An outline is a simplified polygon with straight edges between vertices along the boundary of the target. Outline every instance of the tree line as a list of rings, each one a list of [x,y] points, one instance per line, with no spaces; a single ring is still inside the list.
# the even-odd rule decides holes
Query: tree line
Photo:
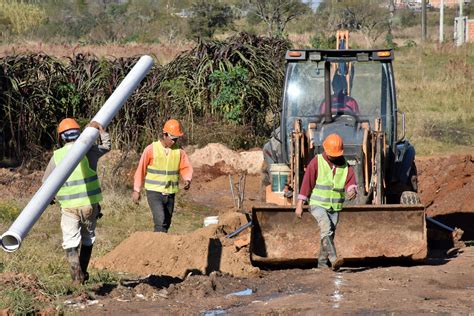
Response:
[[[287,37],[289,33],[313,33],[311,44],[323,46],[332,44],[331,39],[337,29],[344,28],[361,33],[366,40],[365,46],[373,46],[380,38],[392,46],[393,31],[419,24],[421,20],[420,13],[405,9],[391,11],[390,0],[322,0],[317,8],[309,6],[312,1],[294,0],[100,0],[0,0],[0,40],[5,43],[21,40],[35,40],[52,43],[106,44],[111,43],[151,43],[214,39],[216,35],[225,36],[242,32],[273,37]],[[455,14],[455,10],[447,10],[446,17],[447,22]],[[434,17],[427,20],[434,25],[440,20]],[[470,6],[465,6],[465,13],[469,14]]]

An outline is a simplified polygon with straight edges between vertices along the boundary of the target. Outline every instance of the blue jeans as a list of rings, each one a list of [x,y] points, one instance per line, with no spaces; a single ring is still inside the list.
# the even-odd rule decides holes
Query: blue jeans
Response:
[[[326,209],[320,206],[310,205],[310,212],[318,223],[320,230],[320,237],[321,241],[324,237],[329,237],[334,238],[336,226],[338,222],[339,212],[334,211],[331,209]]]
[[[154,232],[167,232],[171,224],[171,220],[174,208],[175,194],[163,194],[159,192],[148,190],[146,190],[147,196],[147,200],[153,216],[154,226]]]

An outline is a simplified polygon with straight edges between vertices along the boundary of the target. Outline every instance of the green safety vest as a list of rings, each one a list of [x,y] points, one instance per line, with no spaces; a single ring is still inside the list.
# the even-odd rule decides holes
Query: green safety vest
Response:
[[[309,204],[312,205],[320,206],[326,209],[332,208],[334,211],[338,211],[342,210],[344,199],[345,201],[345,190],[344,188],[348,172],[348,166],[346,162],[343,167],[337,167],[334,177],[331,167],[321,154],[317,155],[318,163],[318,176],[314,187],[311,194]]]
[[[147,167],[147,171],[145,179],[145,189],[170,194],[178,193],[179,189],[179,176],[180,154],[179,145],[173,144],[168,155],[165,154],[163,146],[160,141],[152,143],[153,149],[153,163]]]
[[[56,198],[62,208],[75,208],[94,204],[102,201],[102,197],[100,185],[97,175],[97,172],[90,168],[88,160],[86,156],[84,157],[57,193]],[[53,156],[56,167],[60,163],[68,151],[69,151],[71,146],[67,145],[55,151]]]

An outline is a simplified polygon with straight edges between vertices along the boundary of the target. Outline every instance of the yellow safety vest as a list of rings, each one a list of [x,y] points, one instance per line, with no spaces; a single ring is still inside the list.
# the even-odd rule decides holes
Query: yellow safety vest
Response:
[[[102,201],[102,197],[100,185],[96,171],[90,168],[88,160],[86,156],[84,157],[57,193],[56,198],[62,208],[75,208],[94,204]],[[67,145],[55,151],[53,155],[56,166],[60,163],[68,151],[70,150],[71,146]]]
[[[166,155],[163,146],[160,141],[152,143],[153,149],[153,163],[147,167],[147,173],[145,179],[145,189],[170,194],[178,193],[179,189],[179,176],[180,154],[179,146],[175,144],[170,148],[170,152]]]
[[[332,208],[334,211],[338,211],[342,210],[344,199],[345,201],[345,191],[344,187],[346,182],[348,171],[348,166],[346,162],[343,167],[337,167],[334,177],[330,166],[321,154],[317,155],[318,163],[318,176],[310,198],[309,204],[320,206],[326,209]]]

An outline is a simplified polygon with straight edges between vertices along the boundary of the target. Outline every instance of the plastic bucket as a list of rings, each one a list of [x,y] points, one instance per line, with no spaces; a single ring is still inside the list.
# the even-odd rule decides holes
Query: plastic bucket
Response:
[[[205,217],[204,220],[204,227],[205,227],[212,224],[218,224],[218,216],[208,216],[210,217]]]
[[[290,174],[290,170],[289,167],[285,164],[271,164],[269,169],[271,177],[271,186],[272,192],[283,192],[286,184],[288,183],[288,178]]]

